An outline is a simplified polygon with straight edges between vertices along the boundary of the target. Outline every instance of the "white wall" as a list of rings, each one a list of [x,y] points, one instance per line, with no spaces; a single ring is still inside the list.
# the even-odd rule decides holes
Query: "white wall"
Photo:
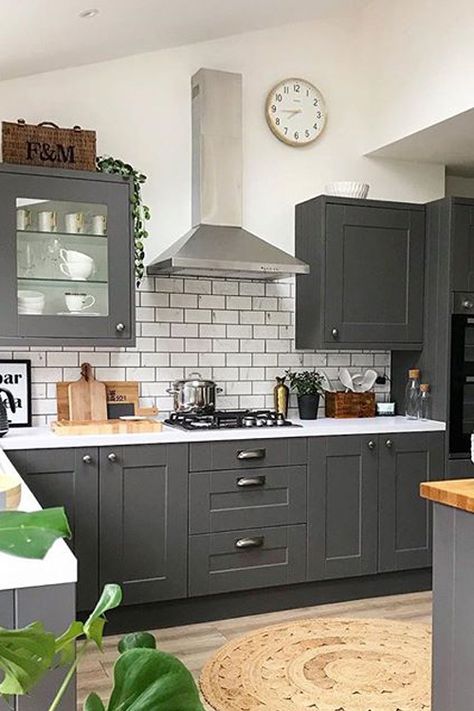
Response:
[[[472,0],[457,0],[453,3],[442,0],[373,0],[364,13],[362,46],[367,48],[368,69],[371,81],[367,118],[368,124],[366,150],[372,150],[469,109],[474,106],[474,44],[473,40],[474,6]]]
[[[448,175],[446,177],[446,195],[461,197],[474,197],[474,178],[462,176]]]
[[[371,197],[419,201],[434,199],[444,194],[444,170],[439,166],[375,160],[362,157],[367,127],[373,119],[364,106],[371,88],[359,32],[360,16],[266,30],[195,45],[9,81],[0,82],[0,106],[2,118],[13,120],[21,116],[32,122],[48,119],[65,126],[76,124],[97,129],[99,151],[124,158],[149,175],[145,195],[153,213],[148,258],[155,256],[190,227],[190,75],[202,66],[240,72],[244,74],[244,225],[282,248],[294,251],[293,212],[295,203],[324,191],[325,183],[338,179],[359,179],[371,183]],[[266,93],[277,80],[292,75],[306,77],[320,88],[325,96],[329,111],[328,124],[322,137],[310,147],[295,149],[280,143],[267,128],[263,112]]]

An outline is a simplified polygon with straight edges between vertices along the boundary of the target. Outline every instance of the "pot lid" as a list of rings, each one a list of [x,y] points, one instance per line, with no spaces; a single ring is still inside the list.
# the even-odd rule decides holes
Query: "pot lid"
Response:
[[[184,385],[189,384],[195,387],[204,386],[211,386],[211,387],[216,385],[213,380],[205,379],[202,376],[199,372],[191,372],[188,377],[178,380],[174,381],[174,386],[179,387]]]

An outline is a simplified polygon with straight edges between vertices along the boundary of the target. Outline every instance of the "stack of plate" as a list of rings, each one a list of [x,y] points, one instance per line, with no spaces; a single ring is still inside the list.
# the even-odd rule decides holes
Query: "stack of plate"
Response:
[[[43,313],[45,304],[45,296],[41,291],[19,290],[18,293],[18,313],[22,314],[39,315]]]

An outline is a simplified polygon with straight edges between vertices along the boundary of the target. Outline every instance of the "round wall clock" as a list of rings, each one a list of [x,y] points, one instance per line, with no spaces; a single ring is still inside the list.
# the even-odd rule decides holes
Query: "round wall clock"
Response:
[[[304,79],[288,78],[280,82],[272,88],[267,97],[265,112],[268,125],[277,138],[291,146],[304,146],[314,141],[321,133],[325,125],[327,114],[324,99],[320,91],[312,84]]]

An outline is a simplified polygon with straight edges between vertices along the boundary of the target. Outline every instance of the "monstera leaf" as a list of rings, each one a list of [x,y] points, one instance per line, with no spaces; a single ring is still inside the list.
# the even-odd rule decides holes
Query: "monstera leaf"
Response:
[[[122,591],[119,585],[115,584],[106,584],[94,610],[86,621],[84,625],[83,631],[87,639],[94,641],[101,650],[102,644],[103,631],[106,620],[104,616],[106,612],[119,606],[122,600]]]
[[[204,711],[194,679],[184,665],[175,657],[150,647],[150,639],[144,633],[141,637],[137,635],[128,635],[123,646],[136,645],[121,654],[114,667],[114,688],[107,709],[109,711]],[[83,711],[106,711],[104,705],[96,694],[90,694],[85,703]]]
[[[42,623],[36,622],[23,629],[11,630],[0,628],[0,667],[3,671],[5,676],[0,685],[0,695],[5,696],[28,693],[49,669],[53,662],[55,654],[55,638],[53,634],[45,631]]]
[[[4,511],[0,513],[0,551],[19,557],[34,559],[43,559],[55,541],[60,538],[71,538],[71,533],[67,519],[63,508],[58,507],[34,512]]]

